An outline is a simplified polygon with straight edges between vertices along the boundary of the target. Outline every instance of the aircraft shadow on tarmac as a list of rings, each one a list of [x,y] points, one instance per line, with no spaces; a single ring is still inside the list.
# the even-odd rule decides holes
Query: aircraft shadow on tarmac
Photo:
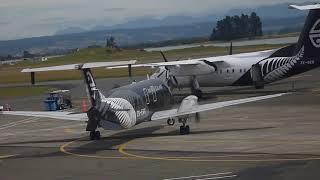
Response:
[[[74,141],[82,144],[75,148],[70,148],[70,152],[81,154],[95,154],[100,151],[106,151],[104,150],[114,151],[117,146],[135,139],[144,138],[155,137],[176,136],[180,136],[178,129],[173,131],[162,133],[153,133],[165,127],[162,125],[160,126],[156,126],[137,129],[129,130],[122,132],[117,133],[107,137],[105,137],[98,141],[90,141],[88,137],[52,140],[28,141],[20,142],[4,143],[0,144],[0,147],[6,148],[35,148],[34,153],[30,152],[26,154],[22,154],[18,156],[12,157],[9,159],[33,158],[50,157],[63,156],[67,155],[59,151],[48,153],[43,153],[39,149],[53,149],[53,147],[35,147],[29,146],[29,144],[54,143],[64,143]],[[270,129],[275,127],[257,127],[255,128],[250,128],[228,129],[212,130],[198,131],[194,131],[189,134],[199,134],[218,133],[223,132],[246,131],[253,131],[257,130]],[[13,147],[12,145],[20,145],[16,147]],[[24,143],[27,146],[23,146]],[[195,153],[200,153],[198,152],[192,152]],[[224,153],[222,152],[216,152],[219,153]]]
[[[200,100],[213,100],[217,99],[219,95],[249,95],[253,96],[264,95],[281,93],[294,92],[303,92],[311,89],[313,87],[293,88],[292,89],[291,83],[293,82],[277,82],[279,83],[275,83],[268,85],[267,85],[265,89],[255,89],[255,88],[251,86],[241,87],[232,87],[228,89],[211,90],[205,91],[203,92],[203,96]],[[175,100],[176,102],[180,102],[183,98],[188,96],[189,94],[190,96],[190,92],[186,91],[181,92],[179,91],[175,91],[174,96],[175,96]],[[274,89],[270,89],[276,86],[284,86],[282,85],[287,85],[286,87]]]

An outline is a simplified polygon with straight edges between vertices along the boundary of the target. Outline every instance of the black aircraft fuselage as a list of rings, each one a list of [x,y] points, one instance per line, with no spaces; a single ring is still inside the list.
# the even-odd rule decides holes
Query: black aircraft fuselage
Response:
[[[133,107],[137,114],[137,124],[145,121],[149,121],[151,117],[154,112],[166,109],[170,109],[173,103],[172,95],[170,90],[168,86],[166,86],[163,82],[158,79],[152,79],[148,80],[145,80],[127,85],[116,89],[111,91],[108,98],[118,98],[120,97],[128,101]]]
[[[91,129],[89,122],[87,130],[91,130],[99,126],[105,129],[126,129],[143,122],[150,121],[151,117],[154,112],[162,110],[170,109],[173,104],[173,100],[171,92],[168,86],[158,79],[150,79],[134,83],[112,90],[104,97],[99,90],[98,92],[99,94],[96,93],[96,97],[99,96],[96,100],[95,104],[88,112],[88,116],[93,118],[97,116],[96,123]]]

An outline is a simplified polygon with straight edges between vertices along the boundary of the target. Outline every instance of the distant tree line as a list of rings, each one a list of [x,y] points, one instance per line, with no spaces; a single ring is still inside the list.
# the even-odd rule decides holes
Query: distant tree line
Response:
[[[235,15],[237,16],[229,17],[231,16],[227,16],[222,20],[218,21],[216,27],[214,28],[210,37],[210,40],[231,40],[240,38],[244,38],[257,36],[261,36],[263,35],[262,30],[262,24],[259,16],[254,12],[252,12],[250,16],[242,14],[241,16]]]

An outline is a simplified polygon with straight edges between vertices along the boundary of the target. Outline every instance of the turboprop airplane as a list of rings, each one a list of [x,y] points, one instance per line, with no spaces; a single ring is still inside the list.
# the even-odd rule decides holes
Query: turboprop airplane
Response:
[[[263,88],[267,84],[305,72],[320,66],[320,4],[304,5],[305,6],[291,5],[290,7],[295,9],[304,10],[310,10],[309,14],[306,19],[306,21],[297,43],[280,49],[271,50],[214,57],[175,61],[168,62],[165,56],[163,55],[165,62],[132,65],[132,67],[159,67],[157,72],[152,76],[167,79],[169,86],[175,88],[191,88],[193,94],[201,98],[202,94],[201,87],[237,86],[254,86],[258,89]],[[110,68],[123,68],[121,66]]]
[[[272,98],[279,97],[286,94],[278,94],[255,97],[229,101],[198,105],[197,102],[198,98],[193,95],[186,97],[180,104],[179,108],[174,108],[173,97],[170,89],[165,82],[158,78],[149,79],[134,83],[112,90],[105,96],[97,86],[90,69],[97,67],[109,67],[123,65],[130,65],[134,62],[128,61],[122,61],[120,62],[109,62],[95,63],[75,64],[59,66],[30,69],[25,69],[21,72],[38,72],[47,71],[70,70],[76,69],[82,71],[87,88],[88,95],[91,102],[91,107],[87,113],[57,112],[14,111],[1,111],[0,114],[38,117],[42,117],[65,120],[86,121],[87,125],[86,130],[90,132],[90,140],[96,140],[100,139],[100,132],[96,130],[99,127],[109,130],[126,129],[131,128],[141,123],[152,121],[167,119],[168,125],[174,125],[176,118],[182,125],[180,128],[180,134],[189,134],[190,130],[189,125],[187,125],[187,121],[191,116],[201,112],[220,108],[239,104],[257,101]]]

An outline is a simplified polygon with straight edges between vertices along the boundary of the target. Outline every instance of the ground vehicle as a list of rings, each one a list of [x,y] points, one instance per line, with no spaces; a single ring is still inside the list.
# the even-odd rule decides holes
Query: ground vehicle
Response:
[[[45,101],[46,107],[48,111],[53,111],[60,110],[68,108],[72,108],[72,104],[70,91],[68,90],[57,90],[50,93],[49,96]]]

